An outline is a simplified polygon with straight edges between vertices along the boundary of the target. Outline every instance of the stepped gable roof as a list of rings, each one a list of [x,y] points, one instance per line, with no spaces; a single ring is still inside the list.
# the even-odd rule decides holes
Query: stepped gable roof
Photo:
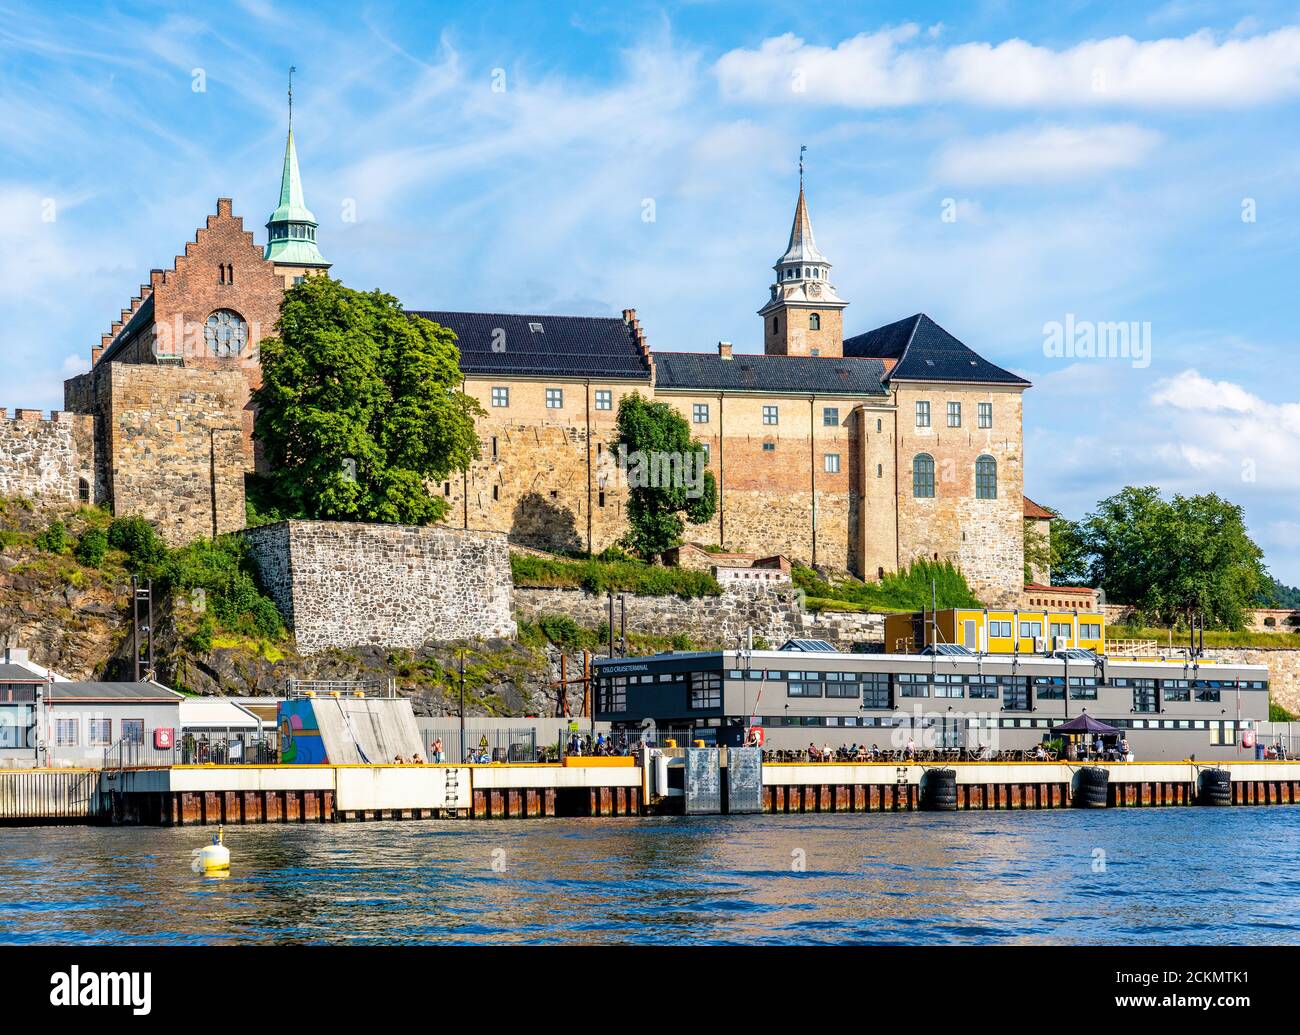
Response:
[[[872,358],[894,362],[885,380],[991,383],[1028,386],[1030,382],[986,360],[922,313],[844,340],[843,349],[845,356]]]
[[[473,375],[540,375],[648,380],[651,368],[633,327],[619,317],[599,317],[423,311],[411,311],[412,315],[423,317],[453,331],[457,335],[462,373]]]
[[[778,393],[862,395],[882,396],[888,394],[882,383],[884,375],[883,365],[875,360],[783,356],[760,354],[736,354],[730,359],[712,353],[670,352],[655,351],[656,389],[748,391]]]

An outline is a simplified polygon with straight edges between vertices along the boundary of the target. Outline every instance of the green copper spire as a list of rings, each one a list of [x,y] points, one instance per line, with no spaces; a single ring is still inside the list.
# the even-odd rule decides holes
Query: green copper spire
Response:
[[[291,67],[289,93],[289,126],[284,159],[279,204],[267,221],[268,241],[263,257],[277,264],[313,267],[328,267],[316,244],[317,220],[305,203],[292,127],[292,69]]]

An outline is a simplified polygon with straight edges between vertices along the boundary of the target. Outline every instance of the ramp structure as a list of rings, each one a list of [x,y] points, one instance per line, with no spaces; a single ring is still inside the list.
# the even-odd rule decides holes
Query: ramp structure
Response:
[[[330,696],[293,698],[280,704],[281,758],[283,763],[310,764],[390,764],[398,757],[404,760],[423,755],[422,741],[409,699]]]

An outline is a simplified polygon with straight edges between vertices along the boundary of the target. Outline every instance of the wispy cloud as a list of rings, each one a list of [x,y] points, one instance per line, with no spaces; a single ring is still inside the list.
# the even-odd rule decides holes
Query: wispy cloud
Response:
[[[832,104],[860,108],[893,107],[937,103],[951,103],[1001,107],[1232,107],[1289,99],[1300,95],[1300,28],[1286,27],[1264,34],[1220,38],[1206,29],[1184,37],[1140,41],[1126,35],[1087,41],[1058,50],[1018,39],[937,46],[913,23],[899,27],[856,35],[833,46],[811,44],[791,33],[764,40],[756,49],[733,49],[717,61],[717,74],[724,96],[748,101]]]
[[[1085,127],[1051,126],[1017,130],[957,141],[943,149],[939,156],[936,173],[943,181],[964,184],[1016,183],[1073,180],[1140,165],[1161,142],[1161,134],[1129,123]]]

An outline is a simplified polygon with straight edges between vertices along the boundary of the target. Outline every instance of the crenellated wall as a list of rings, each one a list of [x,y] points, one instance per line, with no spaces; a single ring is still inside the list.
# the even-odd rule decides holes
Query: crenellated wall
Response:
[[[0,496],[21,496],[39,504],[72,504],[97,502],[103,495],[96,485],[94,418],[88,414],[54,411],[46,417],[41,410],[19,409],[11,416],[6,409],[0,407]]]

